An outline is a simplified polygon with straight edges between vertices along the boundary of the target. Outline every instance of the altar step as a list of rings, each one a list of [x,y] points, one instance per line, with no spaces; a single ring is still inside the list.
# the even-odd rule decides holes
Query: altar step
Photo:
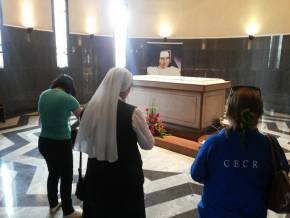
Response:
[[[201,143],[194,141],[178,137],[174,136],[166,136],[162,138],[156,137],[155,140],[155,145],[159,147],[165,148],[165,149],[173,151],[191,157],[195,157],[201,145]]]

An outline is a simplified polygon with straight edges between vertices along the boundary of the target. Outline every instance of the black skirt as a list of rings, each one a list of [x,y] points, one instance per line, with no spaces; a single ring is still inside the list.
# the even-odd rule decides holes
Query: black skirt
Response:
[[[86,194],[83,206],[83,218],[114,218],[118,217],[135,218],[146,218],[145,212],[144,193],[143,188],[144,178],[142,168],[139,164],[123,164],[119,162],[110,163],[102,161],[98,161],[95,159],[89,158],[85,178]]]

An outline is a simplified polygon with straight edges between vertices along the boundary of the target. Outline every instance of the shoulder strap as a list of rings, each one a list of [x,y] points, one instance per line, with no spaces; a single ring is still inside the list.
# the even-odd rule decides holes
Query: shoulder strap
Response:
[[[272,137],[275,137],[269,134],[268,134],[265,136],[269,139],[268,140],[270,143],[272,158],[273,169],[274,171],[274,175],[276,175],[277,170],[278,172],[277,163],[277,158],[276,151],[275,146],[276,148],[276,144],[275,140],[277,140]]]
[[[82,152],[80,152],[79,165],[78,171],[79,175],[79,180],[82,176]]]
[[[82,176],[82,152],[80,152],[79,163],[78,174],[79,172],[79,180]],[[77,128],[80,124],[80,119],[82,115],[84,110],[82,110],[80,117],[77,121],[77,122],[76,130]]]

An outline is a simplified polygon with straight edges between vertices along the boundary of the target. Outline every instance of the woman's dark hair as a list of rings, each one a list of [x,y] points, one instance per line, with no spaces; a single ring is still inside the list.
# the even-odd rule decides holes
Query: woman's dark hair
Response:
[[[245,131],[250,130],[256,128],[259,119],[263,113],[263,103],[260,91],[259,89],[251,87],[240,87],[231,93],[230,94],[228,100],[228,108],[226,114],[233,128],[238,130],[244,133]]]
[[[66,93],[71,94],[73,96],[77,95],[76,94],[75,88],[74,81],[72,77],[66,74],[61,74],[54,80],[52,82],[50,86],[51,89],[55,88],[59,88],[63,89]]]

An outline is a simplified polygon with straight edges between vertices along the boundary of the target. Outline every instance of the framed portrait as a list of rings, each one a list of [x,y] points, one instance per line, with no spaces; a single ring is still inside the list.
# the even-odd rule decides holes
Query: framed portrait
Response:
[[[182,63],[181,64],[182,56],[182,49],[183,43],[179,42],[147,42],[146,45],[146,56],[147,74],[152,75],[162,75],[175,76],[179,76],[181,75],[181,71]]]

